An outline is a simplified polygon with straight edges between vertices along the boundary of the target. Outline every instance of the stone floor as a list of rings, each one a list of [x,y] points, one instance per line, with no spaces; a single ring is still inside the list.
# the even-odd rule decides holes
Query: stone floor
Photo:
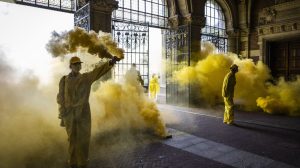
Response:
[[[236,125],[230,126],[222,123],[222,108],[210,109],[186,108],[160,104],[158,106],[167,125],[169,133],[174,137],[170,139],[161,139],[151,136],[134,136],[116,140],[98,147],[92,150],[89,168],[203,168],[223,168],[227,167],[248,168],[285,168],[300,167],[300,118],[295,118],[283,116],[275,116],[257,112],[252,113],[240,111],[235,112],[235,120]],[[113,137],[118,137],[117,132]]]

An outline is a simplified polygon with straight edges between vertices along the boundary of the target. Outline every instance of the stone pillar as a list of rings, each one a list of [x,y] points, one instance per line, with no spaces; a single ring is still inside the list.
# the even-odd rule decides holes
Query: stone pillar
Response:
[[[90,0],[90,29],[96,31],[94,32],[99,32],[100,30],[104,32],[109,32],[110,34],[111,30],[112,26],[111,27],[112,16],[112,12],[118,8],[118,2],[115,0]]]
[[[228,37],[228,52],[236,53],[237,55],[241,54],[239,52],[240,45],[239,47],[240,31],[237,29],[233,30],[231,30],[227,31]]]
[[[167,1],[168,11],[169,16],[168,20],[170,27],[170,28],[175,29],[177,28],[179,23],[178,22],[178,17],[177,12],[176,5],[174,0],[167,0],[166,3]]]
[[[203,16],[192,16],[190,27],[191,27],[190,30],[191,50],[191,63],[196,62],[198,61],[201,48],[201,29],[205,26],[206,20],[207,19]]]
[[[191,63],[189,63],[193,66],[198,60],[199,62],[201,47],[201,29],[205,26],[206,20],[204,16],[198,16],[192,15],[192,17],[190,26],[190,30],[191,50]],[[204,101],[201,100],[200,89],[199,84],[191,84],[190,87],[190,106],[194,107],[198,107],[203,105],[200,103]]]
[[[111,23],[112,21],[112,12],[118,8],[118,2],[114,0],[90,0],[90,24],[89,22],[90,30],[96,31],[94,32],[98,33],[100,31],[111,33],[112,27]],[[104,75],[100,78],[100,81],[105,81],[111,78],[113,73],[113,70],[110,70]]]

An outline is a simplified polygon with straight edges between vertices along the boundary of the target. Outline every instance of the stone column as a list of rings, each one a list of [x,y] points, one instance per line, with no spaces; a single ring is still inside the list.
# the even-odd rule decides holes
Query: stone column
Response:
[[[111,27],[112,16],[112,12],[118,8],[118,2],[114,0],[90,0],[90,29],[96,31],[94,32],[99,32],[100,30],[104,32],[109,32],[110,34],[111,30],[112,26]]]
[[[170,28],[175,29],[177,28],[179,23],[178,22],[178,17],[176,7],[175,1],[173,0],[167,0],[168,11],[169,15],[168,21],[170,26]]]
[[[111,33],[112,27],[111,23],[112,21],[112,12],[118,8],[118,2],[114,0],[90,0],[90,25],[90,30],[92,30],[98,33],[100,31]],[[100,81],[104,81],[109,79],[112,77],[113,71],[111,70],[104,75],[100,78]]]
[[[239,47],[240,31],[237,29],[233,30],[231,30],[227,31],[228,37],[228,52],[236,53],[237,55],[241,54],[239,52],[240,45]]]
[[[191,66],[193,66],[198,60],[199,62],[201,47],[201,29],[205,26],[206,20],[204,16],[199,16],[192,15],[192,17],[190,26],[190,30],[191,50]],[[200,89],[199,84],[191,84],[190,87],[190,106],[195,106],[197,107],[202,106],[201,102],[204,102],[201,99]]]

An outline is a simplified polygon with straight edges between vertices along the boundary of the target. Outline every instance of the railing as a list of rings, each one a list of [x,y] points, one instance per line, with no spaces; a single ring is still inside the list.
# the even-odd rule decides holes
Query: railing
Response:
[[[19,4],[31,6],[42,8],[59,11],[71,13],[74,13],[75,9],[75,1],[73,0],[16,0],[16,3]]]
[[[74,25],[78,27],[84,28],[87,31],[91,30],[90,29],[90,4],[88,3],[86,4],[74,13]]]

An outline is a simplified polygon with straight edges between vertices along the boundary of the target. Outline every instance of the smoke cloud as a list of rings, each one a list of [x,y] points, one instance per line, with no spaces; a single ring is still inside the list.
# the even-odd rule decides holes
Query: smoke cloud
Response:
[[[65,132],[57,126],[58,122],[57,117],[55,100],[53,99],[55,87],[49,87],[47,90],[40,86],[38,79],[29,73],[28,73],[23,76],[19,80],[15,80],[17,74],[15,69],[14,69],[6,63],[3,53],[0,53],[0,72],[1,76],[0,83],[0,133],[1,137],[0,144],[0,167],[11,168],[19,167],[20,168],[31,167],[36,168],[46,164],[49,168],[62,167],[66,159],[66,148],[65,141],[66,139]]]
[[[166,130],[165,125],[161,118],[160,113],[155,103],[147,97],[145,96],[143,87],[140,84],[137,77],[138,77],[137,72],[133,71],[128,71],[125,75],[123,83],[118,83],[111,80],[106,82],[101,83],[100,87],[95,95],[97,102],[96,108],[101,107],[102,115],[103,116],[99,116],[97,123],[100,123],[97,131],[104,130],[114,130],[118,129],[125,130],[148,130],[153,131],[153,133],[159,136],[164,137],[166,134]]]
[[[60,77],[68,72],[68,61],[57,58],[53,59],[52,65],[53,69],[52,80],[46,84],[41,84],[38,78],[33,75],[30,72],[19,75],[17,70],[8,64],[5,60],[4,54],[0,52],[0,116],[0,134],[1,138],[0,143],[0,167],[11,168],[23,168],[27,167],[34,168],[39,168],[43,167],[54,168],[64,167],[67,163],[67,135],[64,128],[59,126],[58,111],[58,107],[56,101],[56,95],[58,91],[58,85]],[[91,159],[99,157],[103,159],[113,158],[116,152],[133,150],[135,146],[146,140],[155,139],[166,134],[166,129],[155,103],[150,100],[144,95],[142,86],[138,83],[136,75],[128,73],[121,84],[113,81],[113,80],[101,83],[99,88],[92,92],[90,100],[92,111],[92,136]],[[86,54],[82,59],[86,63],[89,58],[98,61],[94,56]],[[131,147],[126,149],[124,146]]]
[[[280,78],[277,84],[278,85],[269,85],[267,91],[268,95],[264,97],[260,97],[255,101],[257,102],[257,106],[261,107],[265,112],[273,114],[286,114],[286,113],[291,116],[299,116],[300,114],[300,102],[299,98],[300,92],[300,77],[298,76],[297,80],[292,82],[287,82],[282,78]]]
[[[300,85],[299,78],[293,82],[287,82],[282,79],[275,85],[269,82],[272,78],[270,70],[263,62],[259,61],[255,64],[252,59],[240,59],[236,54],[230,53],[217,53],[212,45],[213,44],[203,42],[202,45],[202,51],[199,55],[200,60],[188,67],[186,66],[173,73],[173,80],[183,86],[190,84],[198,85],[200,87],[199,96],[208,104],[213,106],[222,101],[221,91],[224,77],[229,71],[230,67],[233,63],[239,65],[239,71],[236,75],[237,81],[235,88],[235,101],[236,99],[244,110],[257,110],[260,106],[265,112],[272,113],[284,113],[290,115],[300,115],[300,111],[298,98]]]
[[[117,47],[117,43],[113,41],[112,37],[109,33],[105,33],[100,31],[98,34],[93,31],[87,32],[81,28],[77,27],[73,30],[67,31],[60,34],[54,31],[51,38],[46,46],[47,51],[51,53],[53,57],[62,57],[70,53],[76,52],[80,50],[84,50],[93,55],[97,55],[101,58],[111,58],[112,54],[116,56],[121,59],[125,58],[124,57],[124,50]]]

